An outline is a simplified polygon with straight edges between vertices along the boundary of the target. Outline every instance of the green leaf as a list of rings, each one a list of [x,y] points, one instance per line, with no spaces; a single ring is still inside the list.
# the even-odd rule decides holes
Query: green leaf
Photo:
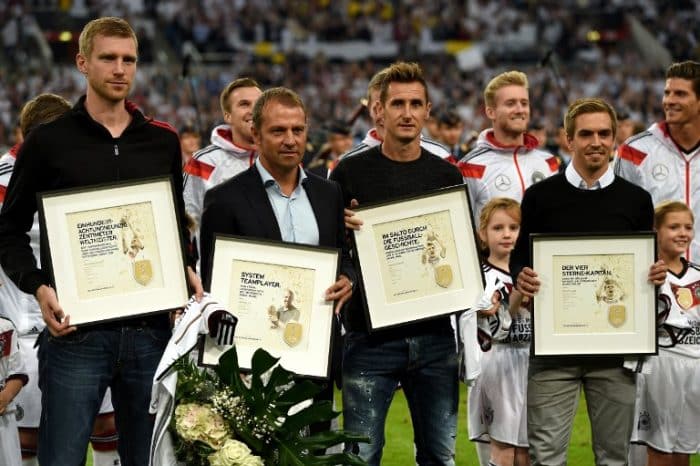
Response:
[[[338,465],[367,466],[366,462],[357,456],[349,453],[337,453],[339,454],[324,455],[311,457],[306,460],[304,464],[307,466],[317,466]]]
[[[237,393],[244,393],[245,387],[240,378],[240,369],[235,346],[234,346],[222,354],[219,359],[219,363],[215,370],[216,373],[223,384],[232,388]]]
[[[332,401],[325,401],[319,401],[305,408],[291,416],[287,417],[283,425],[285,429],[291,432],[299,432],[303,427],[320,422],[329,421],[341,414],[332,410]]]
[[[293,381],[293,374],[282,367],[283,366],[277,365],[273,370],[270,375],[269,381],[263,391],[266,398],[271,401],[275,401],[282,392],[278,388],[287,385]]]
[[[278,363],[279,358],[275,358],[261,348],[256,350],[252,358],[252,368],[253,374],[261,375],[266,372]]]
[[[301,402],[312,398],[321,392],[321,388],[317,385],[309,380],[303,380],[297,382],[278,397],[276,401],[279,406],[291,406]]]

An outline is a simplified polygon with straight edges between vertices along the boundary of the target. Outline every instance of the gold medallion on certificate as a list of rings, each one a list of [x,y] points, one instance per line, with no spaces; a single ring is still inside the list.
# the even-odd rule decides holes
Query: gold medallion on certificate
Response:
[[[611,325],[616,328],[621,327],[625,323],[626,319],[626,306],[621,304],[611,304],[608,308],[608,320]]]
[[[453,274],[451,266],[446,264],[444,265],[440,265],[434,268],[434,274],[436,283],[443,288],[447,288],[452,283],[453,279]]]
[[[293,347],[299,344],[302,338],[303,328],[301,324],[297,322],[290,322],[285,325],[283,336],[283,340],[288,346]]]
[[[151,261],[146,259],[143,259],[134,261],[133,266],[133,272],[134,278],[136,282],[144,286],[146,286],[152,280],[153,276],[153,269]]]

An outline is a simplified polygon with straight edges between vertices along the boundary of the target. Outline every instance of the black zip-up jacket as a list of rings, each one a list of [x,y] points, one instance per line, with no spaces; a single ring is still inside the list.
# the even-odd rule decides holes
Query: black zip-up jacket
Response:
[[[176,206],[179,211],[183,241],[189,242],[189,235],[183,225],[184,205],[182,194],[182,169],[179,139],[176,132],[170,125],[145,117],[131,102],[126,102],[126,108],[132,116],[132,121],[119,137],[114,138],[105,127],[91,118],[85,107],[84,95],[70,111],[56,120],[33,130],[20,148],[0,216],[0,263],[7,274],[22,291],[33,295],[42,284],[51,285],[50,275],[38,268],[30,246],[28,232],[32,225],[37,206],[37,193],[160,176],[172,176]],[[44,267],[50,263],[45,235],[41,234],[41,262]]]

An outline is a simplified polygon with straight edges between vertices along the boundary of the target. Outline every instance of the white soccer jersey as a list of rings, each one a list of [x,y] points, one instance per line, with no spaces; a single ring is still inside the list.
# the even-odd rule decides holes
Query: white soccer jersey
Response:
[[[195,236],[199,238],[199,228],[205,195],[207,191],[249,168],[255,160],[255,148],[237,146],[233,143],[231,128],[227,125],[219,125],[212,130],[210,145],[196,152],[184,168],[183,189],[183,196],[187,214],[191,216],[195,223]]]
[[[39,333],[45,326],[38,304],[34,296],[22,292],[6,275],[0,268],[0,315],[10,319],[17,328],[20,335],[26,335],[32,333]],[[19,146],[16,145],[0,158],[0,208],[4,201],[5,195],[14,167]],[[31,246],[38,264],[39,262],[39,229],[38,216],[35,215],[34,222],[29,233]]]
[[[487,282],[495,282],[500,284],[498,289],[501,294],[501,306],[495,315],[478,318],[478,340],[482,351],[490,351],[493,342],[504,343],[529,343],[532,336],[530,312],[523,307],[518,316],[512,318],[508,309],[509,297],[513,287],[511,275],[485,261],[483,268]]]
[[[666,281],[659,291],[659,355],[650,357],[646,364],[649,373],[637,373],[636,409],[632,442],[646,444],[662,452],[692,454],[700,451],[700,430],[697,422],[700,417],[700,387],[697,382],[700,372],[700,269],[695,265],[684,262],[684,269],[678,276],[669,271]]]
[[[26,373],[19,350],[17,331],[9,320],[0,318],[0,390],[4,386],[8,378],[19,377],[26,384]],[[21,454],[16,419],[14,403],[10,403],[7,409],[14,412],[0,415],[0,464],[10,466],[21,466]]]
[[[469,439],[477,441],[489,441],[493,439],[506,444],[521,447],[528,447],[526,418],[527,373],[529,364],[529,342],[531,338],[530,312],[526,309],[522,309],[516,318],[512,318],[508,310],[509,295],[512,290],[512,283],[510,275],[486,262],[484,268],[487,283],[498,283],[501,296],[501,305],[495,315],[478,318],[478,339],[481,349],[485,352],[481,360],[481,372],[469,392],[468,405]]]
[[[615,167],[615,174],[635,183],[649,192],[655,205],[664,201],[680,201],[689,206],[695,215],[695,230],[700,232],[700,144],[688,153],[684,153],[671,138],[665,122],[653,124],[648,130],[631,137],[618,149]],[[700,237],[696,237],[691,244],[688,259],[692,261],[700,260]]]
[[[537,149],[537,139],[526,132],[524,140],[525,144],[521,146],[503,146],[495,140],[492,129],[488,129],[481,132],[475,146],[458,164],[469,190],[472,210],[477,228],[479,216],[484,206],[492,197],[505,197],[514,199],[520,202],[526,189],[533,184],[557,173],[559,168],[558,160],[551,154]]]
[[[663,351],[685,358],[700,359],[700,268],[696,265],[684,261],[685,267],[681,274],[677,276],[669,270],[667,274],[667,279],[659,291],[659,320],[660,324],[659,345]]]

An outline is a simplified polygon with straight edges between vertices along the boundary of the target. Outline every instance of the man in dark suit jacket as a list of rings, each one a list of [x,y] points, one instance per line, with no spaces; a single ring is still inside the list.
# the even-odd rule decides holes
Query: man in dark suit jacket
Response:
[[[216,233],[237,235],[307,244],[343,248],[343,258],[339,275],[326,291],[325,298],[336,302],[336,314],[351,297],[355,276],[344,238],[343,201],[340,187],[335,183],[304,172],[300,165],[305,150],[307,129],[305,108],[299,96],[289,89],[273,88],[264,92],[256,102],[253,112],[253,134],[259,154],[258,158],[250,168],[206,193],[201,228],[201,271],[205,289],[209,289],[211,284],[212,252]],[[334,362],[333,372],[338,374],[340,350],[336,344]],[[332,383],[318,398],[332,399]],[[338,326],[335,325],[335,342],[340,343]],[[325,431],[328,425],[317,427]]]

